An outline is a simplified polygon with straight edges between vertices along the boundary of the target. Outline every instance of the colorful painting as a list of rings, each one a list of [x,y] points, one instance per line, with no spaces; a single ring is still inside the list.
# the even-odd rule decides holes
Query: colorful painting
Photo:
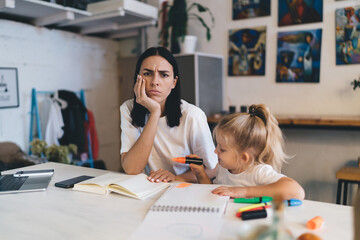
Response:
[[[232,30],[229,31],[229,48],[228,52],[229,56],[228,61],[228,76],[251,75],[265,75],[265,59],[266,47],[266,27],[257,27],[255,28],[251,28]]]
[[[279,5],[278,14],[278,26],[284,26],[291,25],[308,23],[321,22],[323,17],[323,0],[279,0],[278,7]]]
[[[233,20],[252,18],[257,17],[270,16],[271,12],[271,1],[269,0],[233,0]]]
[[[276,66],[276,82],[306,82],[319,83],[320,67],[321,46],[322,30],[320,29],[316,29],[314,30],[284,32],[278,33],[277,65]]]
[[[348,7],[336,10],[336,65],[356,64],[360,63],[360,23],[359,25],[360,17],[360,5],[355,7]]]

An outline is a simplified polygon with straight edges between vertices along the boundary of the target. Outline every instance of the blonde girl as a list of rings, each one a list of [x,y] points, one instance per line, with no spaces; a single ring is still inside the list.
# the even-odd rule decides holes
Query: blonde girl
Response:
[[[214,138],[217,144],[215,152],[218,156],[218,168],[214,184],[228,185],[213,189],[214,194],[224,195],[236,198],[243,198],[267,196],[278,196],[284,199],[304,199],[305,194],[303,188],[294,180],[280,173],[282,165],[286,160],[287,156],[284,152],[283,147],[284,142],[282,133],[275,118],[264,104],[258,105],[251,105],[248,114],[238,113],[228,115],[222,118],[214,130]],[[191,169],[196,176],[199,183],[203,183],[208,184],[212,183],[202,166],[191,164]]]

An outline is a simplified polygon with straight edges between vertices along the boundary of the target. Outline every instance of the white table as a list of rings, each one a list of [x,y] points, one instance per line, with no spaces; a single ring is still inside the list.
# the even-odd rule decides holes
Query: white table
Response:
[[[37,169],[54,168],[55,172],[47,190],[43,192],[24,193],[0,195],[0,239],[69,239],[127,239],[142,221],[151,205],[161,196],[162,192],[155,195],[145,200],[138,200],[116,194],[112,194],[105,196],[54,187],[54,183],[63,180],[81,175],[99,176],[107,171],[55,163],[46,163],[20,169]],[[326,240],[353,240],[353,207],[305,200],[302,206],[294,207],[287,207],[285,211],[285,219],[287,226],[296,238],[304,232],[311,232]],[[234,216],[238,208],[246,205],[236,204],[229,200],[223,222],[219,239],[249,239],[253,230],[261,226],[271,224],[271,215],[264,219],[243,221]],[[317,215],[324,218],[325,224],[321,229],[313,231],[306,229],[306,222]],[[18,170],[10,170],[4,173],[14,173]]]

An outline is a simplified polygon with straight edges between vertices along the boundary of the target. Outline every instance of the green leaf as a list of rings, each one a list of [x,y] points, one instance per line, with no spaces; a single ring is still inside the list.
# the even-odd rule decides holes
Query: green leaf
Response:
[[[206,28],[206,35],[207,41],[211,40],[211,31],[207,24],[204,21],[201,17],[195,14],[192,14],[190,15],[194,17],[201,22],[202,26]]]

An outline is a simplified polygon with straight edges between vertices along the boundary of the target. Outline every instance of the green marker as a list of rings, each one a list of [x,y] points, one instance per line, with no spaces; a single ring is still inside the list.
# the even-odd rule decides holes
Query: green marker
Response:
[[[236,203],[259,203],[268,202],[272,201],[272,197],[269,197],[266,196],[262,197],[246,198],[235,198],[234,201]]]

